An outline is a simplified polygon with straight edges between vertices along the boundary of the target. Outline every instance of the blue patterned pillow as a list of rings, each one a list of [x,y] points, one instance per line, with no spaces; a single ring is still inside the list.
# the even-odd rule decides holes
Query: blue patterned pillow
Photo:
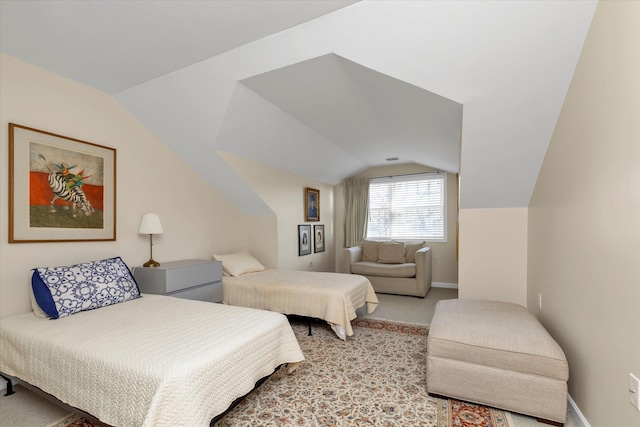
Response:
[[[68,266],[36,268],[32,276],[32,286],[35,299],[44,312],[54,319],[71,315],[81,311],[90,310],[138,298],[141,296],[138,286],[129,269],[120,257],[107,259]]]

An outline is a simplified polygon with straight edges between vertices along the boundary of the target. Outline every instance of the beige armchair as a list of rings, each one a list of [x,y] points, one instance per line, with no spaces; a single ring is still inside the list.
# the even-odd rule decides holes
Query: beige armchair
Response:
[[[432,272],[431,267],[431,250],[422,243],[383,242],[371,241],[365,241],[362,246],[347,248],[343,249],[343,272],[362,275],[368,278],[376,292],[412,296],[425,297],[431,287]]]

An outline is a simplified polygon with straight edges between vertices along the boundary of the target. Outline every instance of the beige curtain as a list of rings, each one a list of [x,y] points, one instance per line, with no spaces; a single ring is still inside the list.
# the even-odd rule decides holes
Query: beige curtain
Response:
[[[345,189],[345,247],[360,246],[363,241],[367,224],[369,189],[369,178],[349,178],[343,181]]]

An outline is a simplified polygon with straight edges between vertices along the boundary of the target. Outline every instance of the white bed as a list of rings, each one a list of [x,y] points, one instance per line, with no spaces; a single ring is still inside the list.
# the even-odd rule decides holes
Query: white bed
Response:
[[[145,294],[140,298],[54,320],[41,319],[32,313],[4,318],[0,324],[0,372],[20,379],[39,388],[66,403],[89,413],[107,424],[117,426],[205,426],[217,415],[224,412],[235,399],[248,393],[259,379],[270,374],[280,365],[289,363],[291,367],[305,359],[286,318],[281,314],[238,307]]]
[[[254,308],[326,320],[339,337],[343,339],[354,334],[350,321],[357,317],[355,310],[367,304],[367,313],[371,313],[378,307],[378,299],[372,286],[366,277],[358,275],[336,273],[278,270],[265,270],[256,272],[245,273],[237,276],[223,276],[223,302],[230,305]]]

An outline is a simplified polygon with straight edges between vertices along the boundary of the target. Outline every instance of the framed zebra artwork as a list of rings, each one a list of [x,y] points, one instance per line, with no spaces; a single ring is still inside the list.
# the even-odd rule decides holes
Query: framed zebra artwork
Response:
[[[85,241],[116,241],[116,149],[19,125],[9,123],[9,243]]]

